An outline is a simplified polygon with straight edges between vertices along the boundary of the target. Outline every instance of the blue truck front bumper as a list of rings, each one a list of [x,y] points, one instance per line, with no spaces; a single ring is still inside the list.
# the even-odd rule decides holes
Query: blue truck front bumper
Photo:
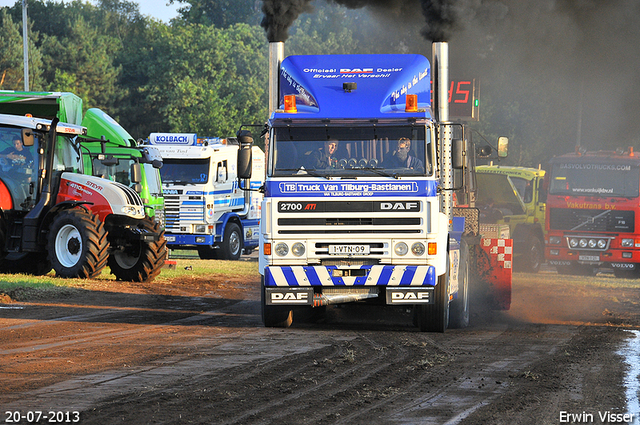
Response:
[[[344,267],[332,266],[266,266],[265,271],[265,287],[278,286],[282,287],[291,286],[422,286],[435,286],[437,280],[434,266],[404,266],[382,265],[369,265],[367,266]]]

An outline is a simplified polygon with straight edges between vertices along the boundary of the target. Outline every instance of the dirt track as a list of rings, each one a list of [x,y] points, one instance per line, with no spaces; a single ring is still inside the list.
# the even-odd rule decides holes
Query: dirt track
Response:
[[[96,288],[69,291],[62,297],[44,301],[0,304],[0,338],[2,342],[0,372],[0,403],[5,423],[14,416],[4,412],[59,412],[78,411],[81,424],[169,424],[188,423],[217,424],[373,424],[565,424],[569,414],[593,415],[593,420],[580,423],[601,423],[599,414],[626,414],[629,385],[623,385],[628,367],[619,351],[630,342],[640,326],[637,284],[630,280],[624,289],[605,286],[615,279],[561,277],[550,273],[514,275],[513,308],[508,312],[489,312],[474,308],[471,327],[439,334],[419,333],[407,312],[395,309],[351,306],[329,310],[327,320],[321,323],[298,320],[291,329],[266,329],[261,326],[257,275],[253,281],[215,277],[208,281],[189,278],[167,284],[96,283]]]

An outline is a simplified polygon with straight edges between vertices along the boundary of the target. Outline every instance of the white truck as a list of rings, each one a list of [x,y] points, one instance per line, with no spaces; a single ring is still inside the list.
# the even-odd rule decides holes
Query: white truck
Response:
[[[296,55],[285,58],[283,43],[270,43],[270,116],[268,122],[267,169],[260,232],[259,269],[261,276],[261,302],[263,323],[269,327],[289,327],[293,322],[294,309],[320,318],[329,305],[356,303],[363,305],[391,305],[414,310],[414,322],[421,331],[444,332],[447,327],[463,327],[469,325],[470,287],[476,294],[485,287],[488,304],[497,309],[509,309],[511,300],[511,240],[499,235],[479,232],[478,210],[470,204],[464,207],[461,192],[472,200],[474,164],[472,143],[462,126],[448,121],[446,46],[443,42],[433,45],[437,73],[432,75],[429,60],[419,55]],[[238,161],[239,170],[249,170],[248,162]],[[500,150],[505,152],[508,141],[503,139]],[[432,81],[435,104],[431,104]]]
[[[240,147],[236,138],[200,138],[194,133],[151,133],[149,143],[157,147],[163,158],[163,166],[160,170],[165,198],[165,224],[167,244],[170,249],[197,249],[200,259],[219,259],[238,260],[242,252],[249,253],[259,245],[259,222],[263,195],[258,190],[264,183],[264,154],[259,147],[252,147],[252,179],[238,180],[237,159]]]

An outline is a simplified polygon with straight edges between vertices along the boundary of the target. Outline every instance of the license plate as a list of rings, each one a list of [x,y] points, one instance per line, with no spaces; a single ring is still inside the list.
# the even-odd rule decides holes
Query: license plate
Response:
[[[336,255],[366,255],[370,253],[370,249],[369,245],[329,245],[329,254]]]
[[[596,256],[590,255],[580,255],[579,257],[579,261],[584,261],[599,262],[600,260],[600,258],[597,254]]]
[[[175,242],[176,238],[175,236],[166,236],[165,238],[167,242]]]

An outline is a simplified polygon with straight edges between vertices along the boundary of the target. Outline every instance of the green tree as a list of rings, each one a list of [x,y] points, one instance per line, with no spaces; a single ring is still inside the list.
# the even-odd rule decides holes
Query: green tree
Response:
[[[113,108],[122,96],[122,90],[117,87],[118,78],[121,68],[113,64],[113,59],[120,44],[117,39],[106,35],[101,35],[96,28],[90,26],[82,17],[79,17],[68,23],[69,30],[67,35],[59,38],[55,36],[45,36],[42,45],[42,50],[45,54],[44,75],[47,82],[45,89],[52,91],[70,91],[81,97],[88,107],[97,107],[109,110]]]
[[[261,124],[267,119],[266,78],[266,45],[261,27],[237,24],[223,30],[211,26],[195,25],[168,26],[152,21],[136,60],[137,64],[125,65],[123,82],[128,82],[127,88],[130,92],[130,113],[122,116],[122,123],[137,137],[146,137],[154,131],[196,132],[202,135],[227,137],[235,134],[241,124]]]
[[[246,23],[252,25],[258,25],[262,17],[261,9],[262,1],[258,0],[170,0],[168,4],[178,3],[187,5],[179,9],[182,20],[187,23],[196,24],[211,25],[221,28],[227,28],[238,23]]]
[[[15,23],[11,16],[6,9],[0,10],[0,49],[3,53],[0,59],[0,88],[6,90],[24,90],[24,64],[22,30],[21,25]],[[28,45],[29,57],[29,85],[36,88],[42,84],[42,59],[40,53],[34,41],[38,38],[38,34],[29,29],[28,36],[29,41]]]

